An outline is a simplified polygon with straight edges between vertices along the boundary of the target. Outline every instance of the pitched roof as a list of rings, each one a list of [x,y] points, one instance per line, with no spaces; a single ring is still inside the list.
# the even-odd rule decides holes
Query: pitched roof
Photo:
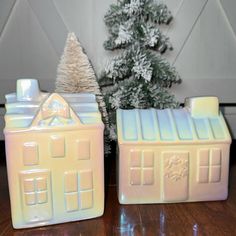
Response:
[[[95,95],[86,93],[74,94],[58,94],[54,93],[52,94],[39,92],[36,96],[25,99],[26,95],[23,95],[17,91],[18,92],[6,95],[6,113],[5,118],[6,128],[29,128],[32,124],[39,126],[45,125],[46,126],[62,126],[69,125],[73,124],[73,119],[79,119],[79,121],[82,125],[97,124],[102,123],[101,119],[101,115],[99,111],[98,106]],[[37,119],[37,125],[35,122]]]
[[[189,108],[187,102],[185,108],[175,109],[165,109],[161,110],[155,109],[143,109],[123,110],[121,109],[117,110],[117,119],[118,139],[119,143],[154,143],[175,143],[184,142],[189,143],[198,142],[230,142],[231,140],[229,132],[222,114],[214,108],[211,113],[208,111],[212,109],[212,105],[207,111],[207,102],[206,100],[206,107],[204,107],[198,111],[195,106]],[[207,116],[202,112],[205,108]],[[193,102],[197,102],[194,99]]]

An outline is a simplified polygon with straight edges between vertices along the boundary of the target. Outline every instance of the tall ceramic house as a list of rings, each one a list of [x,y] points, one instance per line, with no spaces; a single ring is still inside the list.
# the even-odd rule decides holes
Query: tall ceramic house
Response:
[[[103,132],[104,128],[94,95],[88,94],[50,94],[39,92],[37,80],[31,80],[25,79],[17,81],[17,89],[16,93],[6,95],[5,135],[8,177],[13,225],[16,228],[32,227],[86,219],[101,216],[104,210],[104,178],[103,155]]]
[[[126,204],[145,203],[161,203],[199,201],[220,200],[226,199],[228,194],[229,154],[231,139],[229,132],[224,119],[219,109],[218,99],[215,97],[198,97],[186,99],[185,107],[180,109],[170,109],[158,110],[154,109],[140,110],[136,109],[132,110],[117,110],[117,121],[119,152],[118,161],[118,196],[120,203]]]

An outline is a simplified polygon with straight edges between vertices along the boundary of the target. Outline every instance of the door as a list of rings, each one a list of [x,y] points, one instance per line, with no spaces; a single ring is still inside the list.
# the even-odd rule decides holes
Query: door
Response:
[[[25,171],[20,173],[21,185],[21,194],[22,212],[24,219],[26,223],[34,223],[38,222],[49,221],[52,217],[52,211],[51,188],[51,184],[50,171],[46,170],[41,170],[36,172]]]
[[[163,201],[184,201],[188,199],[189,187],[188,181],[189,173],[189,153],[187,152],[183,152],[174,151],[170,152],[164,152],[162,156],[163,156],[162,160],[163,186],[163,192],[162,190],[163,196],[162,195]]]

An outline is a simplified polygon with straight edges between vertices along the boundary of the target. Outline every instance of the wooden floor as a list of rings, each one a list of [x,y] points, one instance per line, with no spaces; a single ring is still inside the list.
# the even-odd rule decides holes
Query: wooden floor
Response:
[[[71,236],[75,235],[82,236],[94,236],[113,235],[132,236],[145,235],[149,236],[156,235],[167,236],[171,235],[178,236],[203,235],[236,236],[236,150],[236,142],[233,143],[231,154],[229,190],[229,196],[226,201],[191,203],[165,204],[135,205],[119,205],[117,198],[115,176],[115,163],[114,158],[107,159],[105,163],[106,169],[106,200],[104,216],[94,219],[62,224],[38,228],[18,230],[13,230],[11,222],[10,207],[8,189],[4,150],[3,146],[1,146],[0,161],[0,235],[12,235],[21,236],[42,235]]]

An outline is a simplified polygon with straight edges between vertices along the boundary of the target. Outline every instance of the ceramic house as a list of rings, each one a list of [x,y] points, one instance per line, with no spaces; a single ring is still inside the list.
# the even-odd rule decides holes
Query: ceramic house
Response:
[[[184,108],[178,109],[168,109],[160,110],[154,109],[140,110],[136,109],[130,110],[117,110],[117,121],[119,153],[118,160],[118,194],[119,202],[123,204],[183,202],[198,201],[223,200],[227,198],[228,190],[229,152],[231,138],[224,119],[219,109],[218,99],[215,97],[198,97],[186,99]]]
[[[94,95],[88,94],[51,94],[39,92],[37,80],[22,79],[17,81],[17,92],[12,94],[6,95],[5,136],[7,164],[8,177],[12,215],[12,219],[14,228],[20,228],[40,226],[85,219],[101,216],[104,210],[104,187],[103,146],[103,132],[104,128]]]

